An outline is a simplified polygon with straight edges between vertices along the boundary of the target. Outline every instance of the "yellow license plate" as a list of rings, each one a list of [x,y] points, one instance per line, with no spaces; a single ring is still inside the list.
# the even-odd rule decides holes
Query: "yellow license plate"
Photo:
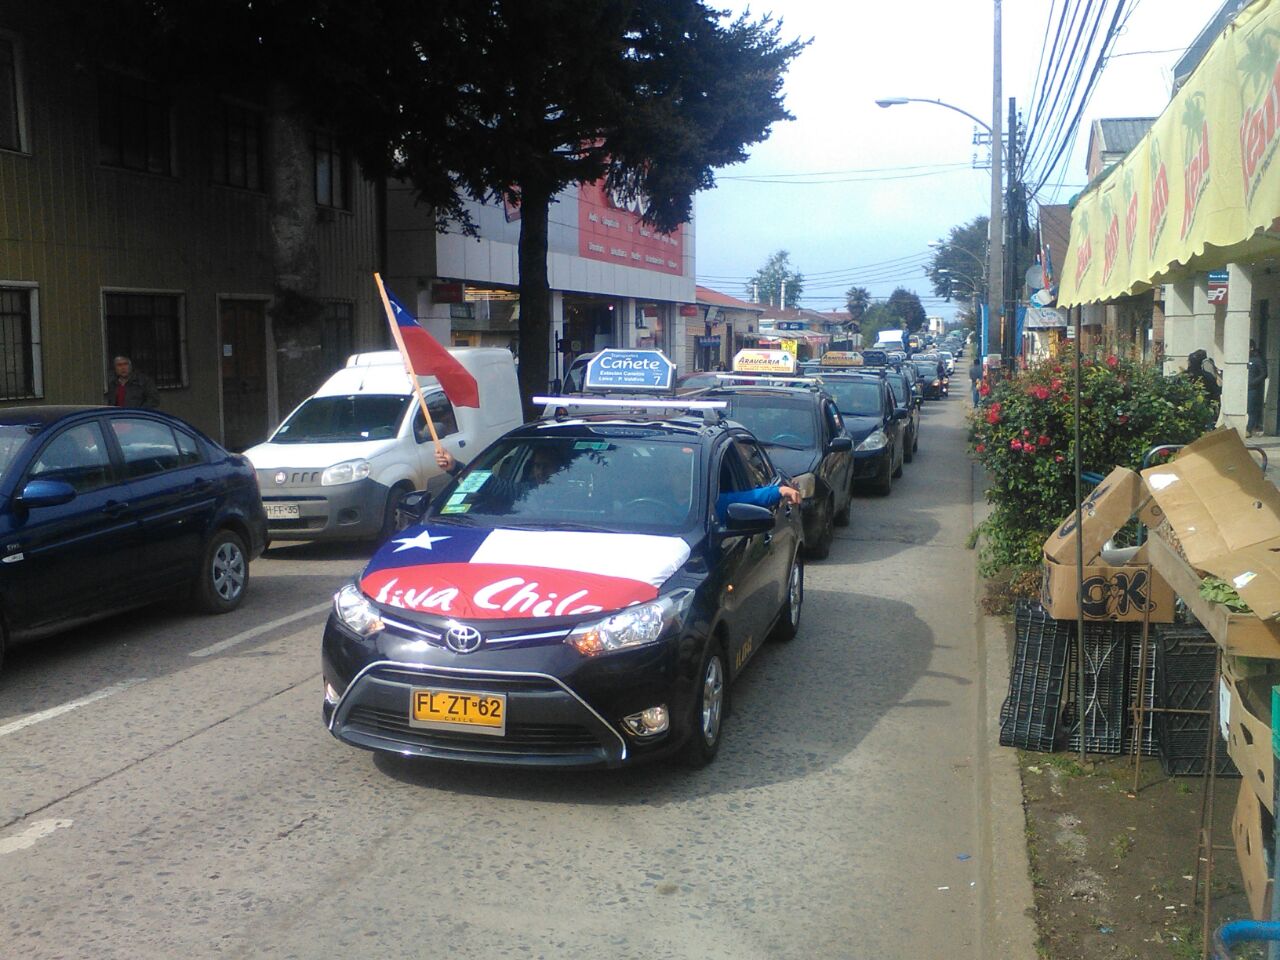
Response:
[[[506,695],[484,692],[415,688],[411,690],[410,725],[434,728],[467,728],[476,733],[504,736],[506,720]]]

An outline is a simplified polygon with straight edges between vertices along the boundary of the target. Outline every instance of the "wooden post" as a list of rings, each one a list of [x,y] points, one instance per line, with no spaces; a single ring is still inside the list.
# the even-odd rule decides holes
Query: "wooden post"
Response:
[[[418,377],[410,363],[401,333],[383,283],[378,272],[373,273],[389,323],[413,390],[424,416],[437,453],[444,452],[432,418],[426,403]]]

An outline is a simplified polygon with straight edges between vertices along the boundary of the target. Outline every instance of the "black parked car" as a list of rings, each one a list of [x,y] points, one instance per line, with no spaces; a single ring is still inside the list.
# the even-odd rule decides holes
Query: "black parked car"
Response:
[[[885,376],[892,393],[896,413],[903,421],[903,438],[904,462],[911,463],[919,444],[920,408],[922,401],[913,395],[908,376],[900,371],[888,371]]]
[[[814,481],[812,493],[806,493],[803,504],[805,554],[816,559],[827,558],[834,536],[833,526],[848,524],[853,470],[852,443],[845,434],[842,418],[831,396],[816,386],[763,386],[741,385],[716,388],[695,395],[702,399],[727,401],[727,417],[744,425],[757,438],[783,473],[796,480],[810,474]]]
[[[546,419],[514,429],[485,450],[428,505],[424,521],[383,545],[360,577],[338,593],[323,638],[324,720],[335,737],[353,746],[390,753],[497,764],[541,766],[614,766],[682,751],[695,766],[711,761],[719,746],[731,683],[769,637],[789,641],[797,631],[803,599],[800,511],[784,504],[770,508],[741,501],[782,478],[749,432],[710,411],[704,418],[666,410],[660,416],[614,413]]]
[[[943,399],[948,395],[949,381],[945,373],[945,367],[941,360],[935,357],[918,357],[911,360],[910,365],[914,367],[919,378],[923,399]]]
[[[181,420],[154,411],[103,407],[41,406],[0,410],[0,613],[3,617],[0,658],[7,643],[46,635],[81,623],[186,592],[198,607],[212,613],[226,612],[241,604],[249,579],[249,564],[267,545],[266,521],[253,469],[245,458],[229,452]]]
[[[854,482],[867,484],[873,492],[887,496],[891,491],[892,480],[902,475],[904,459],[904,427],[910,418],[908,414],[899,415],[892,393],[883,373],[844,374],[825,372],[822,376],[823,387],[834,398],[844,423],[846,433],[854,445]]]

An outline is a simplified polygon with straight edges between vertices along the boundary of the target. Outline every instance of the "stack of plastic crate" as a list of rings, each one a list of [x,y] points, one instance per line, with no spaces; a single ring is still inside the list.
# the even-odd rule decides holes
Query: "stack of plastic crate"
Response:
[[[1162,768],[1167,775],[1203,775],[1207,769],[1208,745],[1213,698],[1217,696],[1217,648],[1211,635],[1199,624],[1159,624],[1152,627],[1155,640],[1155,676],[1158,707],[1204,712],[1182,713],[1157,712],[1152,715]],[[1219,733],[1216,749],[1218,775],[1239,776]]]
[[[1082,730],[1085,752],[1099,754],[1121,754],[1125,748],[1125,733],[1129,720],[1129,698],[1128,657],[1130,642],[1130,625],[1125,623],[1087,621],[1080,642],[1072,645],[1069,672],[1071,688],[1063,715],[1068,731],[1068,747],[1073,750],[1080,750]],[[1078,718],[1078,698],[1074,688],[1077,677],[1076,657],[1082,655],[1084,663],[1084,712],[1083,723]]]
[[[1074,624],[1052,619],[1045,612],[1038,601],[1024,599],[1017,602],[1015,609],[1015,641],[1008,696],[1001,707],[1000,744],[1043,753],[1056,750],[1062,695]]]
[[[1155,734],[1155,715],[1151,709],[1157,704],[1154,625],[1149,625],[1144,677],[1140,677],[1139,672],[1142,667],[1142,623],[1135,622],[1128,624],[1130,636],[1129,656],[1128,705],[1127,725],[1129,729],[1127,752],[1131,754],[1140,749],[1144,756],[1157,756],[1159,752]],[[1133,710],[1141,696],[1144,709],[1141,735],[1133,728]]]

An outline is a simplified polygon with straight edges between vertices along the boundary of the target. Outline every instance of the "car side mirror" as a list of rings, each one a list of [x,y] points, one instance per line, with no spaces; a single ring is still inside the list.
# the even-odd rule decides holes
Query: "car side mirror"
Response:
[[[851,451],[853,447],[852,440],[847,436],[840,436],[832,439],[827,446],[828,453],[838,453]]]
[[[721,530],[727,534],[747,536],[771,532],[775,524],[775,517],[770,509],[755,504],[736,502],[728,505],[726,509],[726,518]]]
[[[17,503],[28,509],[63,505],[73,500],[76,495],[74,487],[63,481],[34,479],[28,482],[23,489],[17,499]]]

